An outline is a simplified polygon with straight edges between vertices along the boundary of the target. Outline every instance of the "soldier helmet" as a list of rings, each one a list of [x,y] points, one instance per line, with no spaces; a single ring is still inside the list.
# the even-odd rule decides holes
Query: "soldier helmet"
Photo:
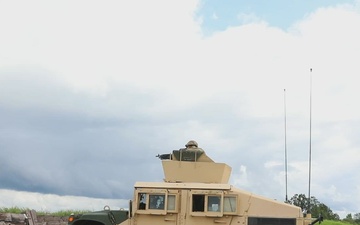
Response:
[[[192,140],[191,140],[184,146],[188,148],[189,147],[195,146],[197,148],[198,147],[198,143],[196,141]]]

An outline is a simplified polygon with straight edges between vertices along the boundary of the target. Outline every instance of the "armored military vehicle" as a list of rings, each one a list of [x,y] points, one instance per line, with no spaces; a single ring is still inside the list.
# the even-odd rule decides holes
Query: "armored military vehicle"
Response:
[[[204,150],[198,147],[197,141],[189,141],[184,148],[170,152],[172,153],[157,155],[161,160],[164,172],[164,182],[136,182],[134,186],[134,197],[130,202],[128,210],[111,210],[107,207],[102,211],[89,213],[81,215],[73,215],[69,217],[69,225],[184,225],[221,224],[232,225],[236,224],[247,225],[311,225],[321,219],[313,220],[310,215],[304,216],[301,208],[271,199],[234,187],[228,183],[231,172],[231,167],[224,163],[217,163],[207,156]]]

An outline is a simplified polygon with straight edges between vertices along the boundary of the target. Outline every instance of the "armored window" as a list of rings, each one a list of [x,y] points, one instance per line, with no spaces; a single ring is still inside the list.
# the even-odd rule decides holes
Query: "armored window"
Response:
[[[168,195],[167,208],[168,211],[174,211],[176,208],[176,195]]]
[[[149,194],[149,209],[155,209],[164,210],[165,198],[165,194]]]
[[[146,204],[147,200],[146,195],[147,197],[146,193],[138,193],[138,198],[139,202],[138,207],[139,210],[145,210],[146,208]]]
[[[179,204],[179,191],[177,190],[160,189],[150,188],[139,188],[135,190],[135,200],[132,206],[135,210],[134,209],[134,214],[143,214],[164,215],[174,213],[178,213],[179,209],[178,210]]]
[[[206,211],[211,212],[217,212],[221,211],[221,196],[206,196],[208,197],[207,202],[208,210]]]
[[[164,215],[166,214],[167,196],[167,190],[163,189],[138,188],[135,192],[136,211],[133,213],[140,214],[153,214]]]
[[[191,215],[194,216],[200,216],[217,217],[221,217],[223,214],[223,191],[215,190],[193,190],[191,191],[192,195],[191,202],[192,208]]]
[[[205,199],[205,195],[201,194],[193,194],[192,197],[192,211],[195,212],[202,212],[206,211],[204,209]]]
[[[224,210],[223,208],[224,213],[236,213],[237,209],[237,197],[235,196],[224,196]]]

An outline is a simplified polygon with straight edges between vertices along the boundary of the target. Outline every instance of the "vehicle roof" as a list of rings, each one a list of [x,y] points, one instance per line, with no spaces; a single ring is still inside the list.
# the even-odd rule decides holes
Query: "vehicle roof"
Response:
[[[200,189],[219,190],[229,190],[233,187],[229,184],[213,183],[178,183],[158,182],[136,182],[134,186],[136,188],[159,188],[178,189]]]

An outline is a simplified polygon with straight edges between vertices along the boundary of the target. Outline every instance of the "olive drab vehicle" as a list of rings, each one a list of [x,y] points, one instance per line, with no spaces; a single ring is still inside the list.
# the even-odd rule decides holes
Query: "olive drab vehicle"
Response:
[[[107,207],[102,211],[89,213],[81,215],[70,215],[68,225],[192,225],[209,225],[213,224],[236,225],[311,225],[322,219],[313,220],[310,215],[304,216],[301,208],[296,206],[263,197],[234,187],[228,183],[231,172],[231,167],[224,163],[216,163],[201,149],[195,141],[189,141],[183,149],[175,150],[168,154],[157,155],[161,160],[164,172],[164,182],[136,182],[134,186],[134,197],[130,202],[128,210],[111,210]]]

